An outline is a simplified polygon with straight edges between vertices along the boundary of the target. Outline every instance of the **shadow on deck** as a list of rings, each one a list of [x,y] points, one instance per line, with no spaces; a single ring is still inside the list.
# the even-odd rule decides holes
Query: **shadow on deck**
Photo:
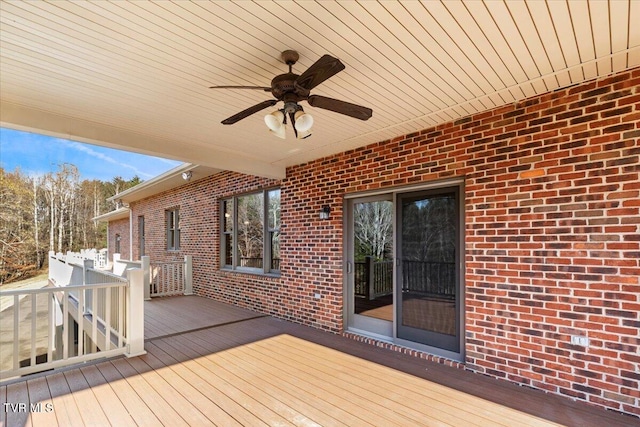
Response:
[[[222,425],[409,426],[413,425],[486,426],[640,426],[640,420],[512,384],[383,349],[343,337],[277,319],[200,297],[191,296],[156,299],[145,303],[146,355],[127,359],[122,357],[38,375],[0,387],[0,403],[40,405],[41,411],[3,411],[0,426],[48,425],[171,425]]]
[[[153,340],[162,337],[166,337],[207,328],[216,327],[242,321],[266,316],[266,315],[206,298],[195,296],[178,296],[176,297],[154,298],[149,301],[145,301],[145,341]]]

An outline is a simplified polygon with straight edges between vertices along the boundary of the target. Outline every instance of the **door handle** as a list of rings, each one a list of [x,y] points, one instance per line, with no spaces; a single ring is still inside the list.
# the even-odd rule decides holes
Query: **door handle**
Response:
[[[351,274],[352,272],[352,263],[349,261],[347,261],[346,266],[347,274]]]

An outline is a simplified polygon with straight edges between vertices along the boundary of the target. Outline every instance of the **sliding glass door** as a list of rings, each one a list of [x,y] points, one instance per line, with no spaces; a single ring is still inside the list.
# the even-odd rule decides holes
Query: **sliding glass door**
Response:
[[[404,340],[416,342],[456,353],[460,352],[461,318],[460,313],[461,295],[459,270],[461,252],[460,243],[460,220],[459,187],[448,188],[412,193],[399,194],[397,200],[397,264],[396,289],[397,337]]]
[[[399,191],[381,195],[348,199],[346,205],[346,262],[345,311],[348,329],[455,359],[462,359],[463,322],[462,247],[461,231],[462,225],[461,188],[457,185],[415,191]]]

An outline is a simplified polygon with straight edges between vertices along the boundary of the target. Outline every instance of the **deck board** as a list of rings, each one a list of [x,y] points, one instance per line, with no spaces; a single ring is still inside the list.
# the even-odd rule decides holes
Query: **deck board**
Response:
[[[100,372],[108,383],[133,419],[137,426],[158,426],[163,425],[155,414],[138,395],[134,389],[120,374],[120,373],[111,362],[105,362],[96,365]]]
[[[149,301],[145,301],[145,339],[148,340],[160,337],[199,329],[258,317],[264,315],[249,310],[233,306],[208,299],[195,296],[183,296],[179,297],[155,298]]]
[[[173,426],[188,426],[188,424],[182,416],[181,412],[175,410],[171,405],[166,398],[167,393],[159,392],[148,382],[146,376],[138,374],[132,366],[122,357],[111,362],[138,396],[154,413],[158,418],[164,422],[170,419]]]
[[[187,425],[211,425],[215,419],[209,419],[200,411],[198,406],[194,405],[189,397],[183,395],[179,390],[175,389],[169,381],[149,366],[145,361],[140,358],[125,359],[138,373],[139,376],[143,377],[154,390],[166,400],[171,407],[183,418]]]
[[[267,424],[250,412],[245,410],[242,403],[237,402],[215,386],[215,378],[206,375],[202,376],[202,370],[194,360],[181,354],[179,350],[163,341],[153,343],[168,354],[177,357],[176,364],[171,365],[171,369],[195,387],[204,392],[208,396],[227,413],[242,425],[253,426],[266,426]]]
[[[72,395],[68,384],[63,373],[59,372],[46,376],[47,382],[51,396],[57,421],[59,426],[74,425],[84,425],[80,411]]]
[[[57,423],[55,414],[53,411],[53,401],[51,397],[47,383],[46,378],[40,377],[28,381],[27,385],[30,403],[40,405],[38,410],[31,413],[31,425],[35,427],[46,427],[54,425]]]
[[[577,402],[373,346],[340,336],[268,317],[246,310],[198,297],[172,297],[145,302],[146,355],[128,359],[120,358],[90,363],[61,372],[43,373],[0,387],[0,402],[53,403],[55,409],[49,413],[15,413],[3,411],[0,426],[133,425],[147,426],[212,425],[229,427],[278,425],[303,426],[524,426],[547,427],[561,425],[623,427],[640,426],[640,419],[609,412]]]
[[[285,344],[281,347],[268,347],[263,343],[259,344],[265,356],[275,359],[288,355],[297,362],[309,368],[313,367],[327,376],[334,375],[341,381],[348,381],[360,389],[374,393],[370,400],[379,400],[390,397],[394,405],[405,405],[403,413],[411,412],[411,406],[419,407],[417,420],[421,420],[433,413],[437,413],[443,423],[463,419],[468,425],[491,426],[500,425],[511,426],[522,418],[521,413],[502,406],[487,405],[485,400],[464,394],[443,386],[405,374],[388,375],[388,368],[340,353],[338,357],[326,357],[320,346],[284,335],[277,338]],[[547,421],[541,422],[532,417],[527,424],[534,425],[547,425]],[[271,354],[275,348],[278,354]]]
[[[241,426],[241,424],[221,408],[205,394],[200,390],[180,376],[172,366],[177,361],[152,343],[147,345],[148,354],[139,358],[146,362],[149,366],[156,370],[162,369],[163,373],[163,378],[177,391],[189,399],[192,404],[197,407],[199,411],[210,420],[209,424],[218,426],[231,427]]]
[[[7,403],[7,396],[6,394],[7,386],[2,385],[4,386],[0,386],[0,406],[1,404],[3,409],[4,408],[5,403]],[[7,416],[7,412],[6,410],[2,410],[1,412],[0,410],[0,426],[3,427],[8,425],[6,420]]]
[[[74,369],[64,372],[64,375],[72,395],[81,413],[84,425],[108,425],[110,424],[100,403],[89,386],[80,369]]]
[[[259,416],[264,419],[264,408],[268,408],[272,412],[276,414],[278,418],[274,418],[272,422],[279,422],[279,418],[294,425],[303,425],[307,426],[320,425],[302,413],[297,410],[285,399],[280,398],[277,393],[267,392],[257,387],[258,380],[252,375],[248,378],[243,378],[233,366],[229,367],[226,361],[222,360],[217,354],[213,356],[209,356],[206,351],[199,353],[204,356],[197,359],[197,363],[205,369],[216,375],[219,379],[227,384],[232,384],[237,385],[238,389],[243,391],[249,398],[256,402],[255,409],[261,411]],[[197,350],[197,346],[192,342],[180,341],[184,344]]]
[[[290,385],[296,393],[300,392],[301,385],[314,391],[314,399],[322,398],[329,404],[333,406],[339,406],[351,415],[351,422],[361,424],[366,423],[368,418],[373,418],[384,425],[395,426],[411,425],[410,420],[404,417],[400,419],[392,413],[382,409],[378,403],[370,406],[368,400],[360,399],[358,395],[335,384],[330,375],[325,377],[316,375],[310,370],[305,370],[302,366],[287,357],[282,358],[274,354],[265,354],[259,351],[256,343],[248,345],[251,347],[235,348],[229,351],[233,354],[239,353],[242,361],[254,361],[254,367],[250,373],[267,371],[280,376],[286,375],[291,380]],[[219,357],[217,353],[206,357],[211,360],[217,361]],[[207,331],[199,334],[193,334],[189,337],[180,337],[184,340],[192,339],[194,335],[205,335]],[[362,419],[363,414],[368,416]],[[270,342],[275,338],[269,338]]]
[[[262,404],[253,398],[248,391],[231,382],[228,381],[218,372],[198,353],[191,346],[185,345],[180,335],[171,340],[171,344],[174,348],[174,351],[181,351],[191,359],[189,364],[194,372],[206,379],[212,386],[242,407],[246,411],[250,412],[255,417],[268,425],[293,425],[284,418],[279,415],[270,408]]]
[[[15,405],[16,404],[29,402],[27,385],[26,382],[17,383],[8,385],[6,389],[6,394],[7,402]],[[7,412],[6,423],[7,426],[24,426],[29,420],[29,412],[25,410],[21,410],[18,406],[17,409],[11,409]]]
[[[496,420],[494,411],[486,418],[482,419],[475,413],[460,410],[463,405],[453,406],[447,415],[446,408],[449,404],[445,398],[435,404],[427,398],[439,397],[434,393],[424,399],[417,398],[411,399],[418,389],[427,389],[424,383],[409,387],[404,386],[388,387],[384,379],[396,377],[383,370],[381,377],[371,382],[371,368],[377,365],[370,363],[357,372],[355,368],[362,365],[362,359],[348,360],[343,354],[320,348],[308,347],[301,351],[305,344],[303,340],[293,339],[292,346],[283,345],[288,336],[279,336],[266,341],[258,342],[242,349],[244,360],[255,358],[255,369],[262,372],[271,368],[278,372],[285,372],[296,379],[292,383],[310,385],[319,392],[332,397],[334,405],[341,400],[349,402],[348,408],[353,415],[366,413],[385,425],[423,425],[428,420],[430,425],[448,425],[458,423],[462,420],[468,425],[500,425]],[[341,364],[350,366],[345,372],[335,369]],[[513,425],[508,419],[503,425]],[[536,425],[530,421],[529,425]]]
[[[95,365],[91,365],[80,368],[80,369],[88,385],[93,391],[96,397],[102,406],[109,409],[105,413],[111,426],[124,426],[133,425],[134,421],[114,391]]]

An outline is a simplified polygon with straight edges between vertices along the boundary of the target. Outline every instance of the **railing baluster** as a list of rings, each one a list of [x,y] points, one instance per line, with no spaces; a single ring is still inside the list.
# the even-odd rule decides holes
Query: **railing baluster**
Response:
[[[13,357],[13,366],[16,371],[19,367],[19,316],[20,312],[19,307],[19,295],[15,294],[14,297],[14,317],[13,328],[14,326],[13,334],[14,338]]]
[[[53,353],[54,341],[56,333],[56,328],[55,315],[56,315],[54,303],[55,301],[53,294],[49,294],[51,295],[46,295],[48,300],[47,304],[48,312],[48,333],[47,356],[47,363],[52,362],[53,358]]]
[[[81,289],[78,293],[77,321],[78,325],[77,350],[76,356],[80,356],[84,355],[84,330],[85,298],[85,289]]]
[[[125,299],[124,292],[124,287],[118,287],[118,303],[119,307],[118,314],[118,346],[119,348],[123,347],[124,332],[126,329],[124,323],[124,313],[126,308],[124,304]]]
[[[96,343],[97,336],[97,322],[99,315],[98,311],[94,310],[92,314],[92,333],[91,338],[92,336],[91,348],[92,352],[97,352],[97,341]],[[92,306],[97,308],[97,298],[99,289],[94,289],[92,293]]]
[[[37,335],[36,336],[37,327],[36,329],[37,319],[37,294],[31,294],[31,333],[30,362],[30,366],[34,366],[36,363],[36,341]]]
[[[70,292],[65,290],[63,293],[63,359],[69,359],[69,332],[68,328],[70,327],[69,322],[69,310],[68,303]]]
[[[105,325],[105,346],[102,350],[111,350],[111,304],[112,288],[110,287],[104,289],[105,295],[104,300],[105,298],[105,317],[104,321]]]

